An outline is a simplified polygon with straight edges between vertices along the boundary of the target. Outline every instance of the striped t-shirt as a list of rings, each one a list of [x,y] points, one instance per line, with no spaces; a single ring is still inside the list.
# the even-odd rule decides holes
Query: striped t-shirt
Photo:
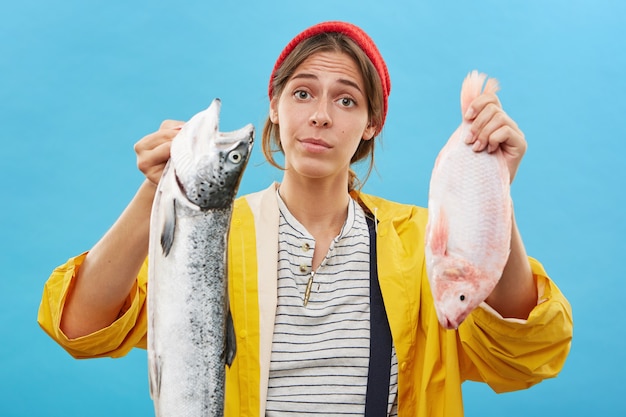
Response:
[[[338,236],[332,241],[328,252],[317,271],[311,271],[315,240],[291,214],[282,200],[277,195],[280,211],[278,269],[278,300],[271,357],[266,416],[364,416],[369,361],[370,323],[369,231],[363,210],[354,200],[350,200],[347,219]],[[396,396],[397,390],[397,358],[393,350],[388,415],[397,416]],[[304,296],[307,284],[313,273],[313,284],[308,304],[304,307]]]

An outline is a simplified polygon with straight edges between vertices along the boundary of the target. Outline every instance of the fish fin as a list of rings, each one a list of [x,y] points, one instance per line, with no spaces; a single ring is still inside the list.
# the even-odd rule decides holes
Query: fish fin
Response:
[[[474,70],[469,73],[462,84],[461,95],[461,109],[462,115],[465,115],[470,104],[475,99],[482,93],[491,94],[495,94],[499,89],[499,85],[497,80],[493,78],[488,79],[486,83],[487,75]],[[483,86],[485,83],[484,92],[483,90]]]
[[[159,397],[160,393],[161,383],[161,361],[159,356],[153,355],[149,361],[149,381],[150,395],[153,400],[155,400]]]
[[[174,235],[176,223],[176,202],[174,199],[172,203],[171,209],[166,211],[165,216],[160,242],[163,251],[163,255],[167,257],[172,247],[174,239]]]
[[[230,367],[234,360],[236,353],[236,339],[233,321],[231,313],[229,309],[226,319],[226,337],[225,356],[225,360],[226,364]]]
[[[444,256],[447,250],[448,232],[448,222],[445,210],[441,207],[435,221],[432,225],[432,230],[430,230],[430,245],[433,255]]]
[[[483,92],[483,94],[495,94],[498,90],[499,92],[499,85],[498,81],[494,78],[489,78],[486,83]]]

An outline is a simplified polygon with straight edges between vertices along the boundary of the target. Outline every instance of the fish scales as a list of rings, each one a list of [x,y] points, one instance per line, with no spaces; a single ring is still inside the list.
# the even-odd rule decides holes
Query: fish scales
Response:
[[[223,211],[219,213],[207,212],[190,219],[180,215],[177,226],[180,236],[190,236],[186,241],[175,240],[170,253],[172,260],[158,258],[154,265],[164,277],[176,277],[176,279],[153,280],[148,291],[168,295],[155,298],[159,311],[154,313],[155,331],[168,336],[154,339],[153,349],[158,355],[160,387],[158,396],[159,416],[221,415],[219,404],[223,403],[223,390],[224,372],[223,347],[226,343],[225,331],[226,289],[223,283],[215,277],[225,276],[224,255],[226,246],[223,240],[223,232],[228,225],[229,215]],[[203,412],[196,414],[192,413],[194,408]],[[184,272],[176,266],[183,263]],[[155,280],[159,288],[154,288]],[[191,410],[184,410],[188,405]]]
[[[158,186],[151,217],[148,294],[148,351],[150,391],[154,404],[156,417],[170,417],[223,416],[225,367],[231,363],[236,349],[228,302],[227,285],[227,240],[234,198],[252,147],[254,128],[249,125],[235,132],[223,133],[218,131],[219,100],[215,100],[208,109],[193,117],[181,130],[172,143],[171,155]]]
[[[443,327],[450,329],[457,328],[467,315],[489,295],[500,279],[510,251],[512,211],[511,205],[509,172],[500,148],[492,153],[473,151],[471,145],[465,144],[465,139],[470,133],[470,123],[463,120],[438,155],[432,175],[429,192],[429,219],[427,227],[426,246],[427,271],[438,319]],[[487,75],[473,71],[464,81],[461,94],[461,105],[463,115],[471,102],[480,94]],[[496,80],[490,79],[485,86],[485,92],[495,93],[498,89]]]

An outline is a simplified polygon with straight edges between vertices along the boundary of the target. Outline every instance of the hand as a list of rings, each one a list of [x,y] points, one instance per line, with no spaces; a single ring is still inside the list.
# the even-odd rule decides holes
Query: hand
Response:
[[[146,177],[150,181],[156,185],[159,181],[166,164],[170,156],[171,141],[177,135],[184,123],[183,121],[167,120],[161,123],[159,130],[144,137],[133,146],[137,156],[137,165],[139,169]]]
[[[504,111],[498,98],[495,94],[480,94],[470,105],[464,117],[467,121],[471,122],[470,134],[465,142],[473,145],[473,151],[480,152],[486,150],[491,153],[500,147],[506,160],[510,175],[510,181],[512,182],[527,147],[525,136],[514,121]]]

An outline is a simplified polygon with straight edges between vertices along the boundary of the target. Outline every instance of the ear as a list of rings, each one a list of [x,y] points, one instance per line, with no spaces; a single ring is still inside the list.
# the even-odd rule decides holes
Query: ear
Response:
[[[374,124],[370,122],[366,127],[362,136],[363,141],[364,140],[369,140],[373,138],[376,133],[377,128]]]
[[[278,124],[278,96],[277,98],[276,96],[271,99],[270,104],[269,117],[272,123],[277,124]]]

